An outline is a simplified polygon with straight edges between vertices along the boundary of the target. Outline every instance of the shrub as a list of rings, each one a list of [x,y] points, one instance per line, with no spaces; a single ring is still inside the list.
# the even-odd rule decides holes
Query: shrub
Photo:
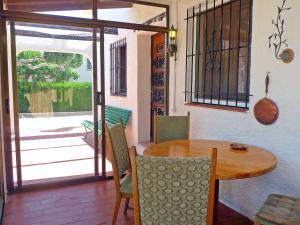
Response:
[[[19,88],[18,93],[19,91],[19,109],[20,113],[28,113],[30,108],[30,104],[39,104],[35,102],[30,102],[25,95],[35,93],[42,93],[48,90],[55,90],[57,94],[57,101],[53,101],[53,112],[69,112],[92,111],[92,83],[87,83],[65,82],[58,83],[48,82],[19,82],[18,86]],[[71,97],[72,99],[72,106],[69,100],[66,102],[64,97],[67,90],[69,90],[72,89],[73,93]]]

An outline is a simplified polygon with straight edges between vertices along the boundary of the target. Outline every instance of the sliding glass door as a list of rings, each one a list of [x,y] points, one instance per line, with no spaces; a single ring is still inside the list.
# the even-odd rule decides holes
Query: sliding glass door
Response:
[[[101,145],[102,133],[102,126],[100,118],[102,110],[101,87],[101,36],[100,29],[84,28],[36,23],[15,22],[10,21],[7,28],[11,48],[7,51],[10,56],[9,68],[10,98],[12,153],[13,186],[20,188],[24,186],[82,179],[102,177],[105,173],[105,160]]]
[[[147,40],[156,32],[168,33],[169,21],[169,7],[161,4],[139,1],[110,1],[88,0],[83,3],[75,2],[70,5],[57,0],[41,4],[37,1],[34,5],[29,1],[17,3],[7,0],[5,9],[0,10],[1,16],[1,34],[0,38],[1,62],[1,117],[5,155],[5,168],[8,191],[20,190],[38,185],[55,185],[59,183],[78,183],[90,180],[100,180],[111,174],[112,168],[110,161],[106,159],[105,138],[105,104],[121,108],[132,112],[128,127],[131,139],[138,132],[135,125],[138,121],[137,112],[149,112],[148,108],[135,104],[137,85],[150,78],[146,76],[142,79],[140,75],[137,83],[135,73],[146,74],[145,70],[151,68],[151,60],[148,66],[140,68],[137,64],[143,65],[150,54],[145,54],[143,43],[152,44]],[[138,101],[146,103],[139,95]],[[142,125],[137,128],[142,129]]]

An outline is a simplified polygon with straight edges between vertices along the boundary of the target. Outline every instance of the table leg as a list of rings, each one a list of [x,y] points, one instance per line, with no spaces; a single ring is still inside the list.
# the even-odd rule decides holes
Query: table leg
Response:
[[[220,180],[216,179],[215,186],[215,192],[214,207],[213,218],[214,216],[214,224],[217,224],[218,218],[219,201],[219,181]]]

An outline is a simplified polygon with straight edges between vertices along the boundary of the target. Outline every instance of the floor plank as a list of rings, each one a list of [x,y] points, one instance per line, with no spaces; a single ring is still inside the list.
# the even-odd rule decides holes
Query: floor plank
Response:
[[[4,225],[107,225],[111,224],[112,215],[115,197],[113,181],[103,181],[80,185],[30,192],[14,194],[8,196],[8,201],[6,204],[4,212]],[[253,223],[246,218],[224,205],[220,204],[219,207],[219,224],[224,225],[252,225]],[[128,209],[128,215],[124,216],[122,213],[124,205],[124,200],[121,206],[117,224],[120,225],[130,225],[134,224],[133,211],[132,209]],[[132,201],[129,205],[132,207]]]

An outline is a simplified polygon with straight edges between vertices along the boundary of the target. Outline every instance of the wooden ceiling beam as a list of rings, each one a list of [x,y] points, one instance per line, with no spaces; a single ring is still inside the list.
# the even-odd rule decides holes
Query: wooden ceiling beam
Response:
[[[41,28],[52,29],[61,30],[74,31],[83,32],[92,33],[92,28],[74,27],[69,26],[55,25],[42,24],[30,23],[18,22],[14,24],[17,26],[30,27],[37,28]],[[116,35],[118,35],[118,28],[114,28],[106,27],[104,29],[105,34]]]
[[[90,28],[109,27],[122,29],[126,29],[156,32],[164,33],[168,33],[169,29],[168,26],[164,27],[160,26],[147,25],[131,23],[121,22],[102,20],[97,20],[82,18],[71,17],[52,15],[44,15],[36,13],[21,12],[4,10],[1,15],[9,20],[17,22],[38,23],[42,24],[57,25],[68,26],[81,27]]]
[[[7,0],[5,3],[7,10],[18,11],[30,12],[43,11],[55,11],[78,10],[92,10],[93,2],[90,0],[35,0]],[[133,7],[133,3],[127,2],[115,1],[111,1],[107,0],[103,1],[99,0],[98,3],[98,8],[101,9],[124,8],[129,8]]]

